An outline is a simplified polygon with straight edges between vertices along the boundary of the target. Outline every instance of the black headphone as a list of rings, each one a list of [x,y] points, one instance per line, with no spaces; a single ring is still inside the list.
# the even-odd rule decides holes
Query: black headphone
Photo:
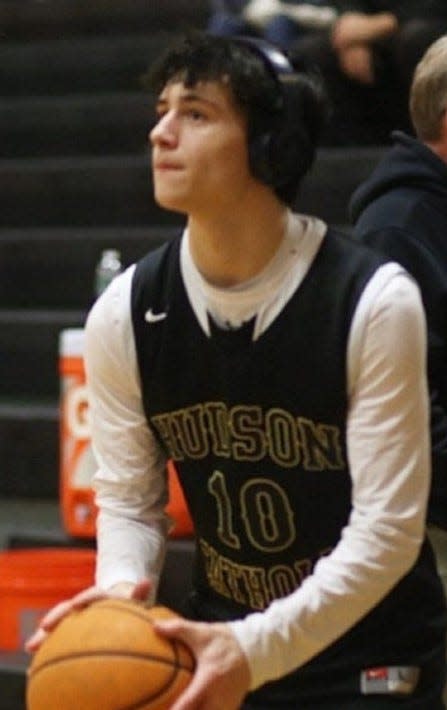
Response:
[[[278,92],[277,104],[273,108],[273,127],[249,140],[249,160],[253,175],[262,182],[274,188],[295,183],[297,188],[301,178],[307,171],[312,163],[315,146],[311,136],[307,131],[299,111],[299,93],[303,85],[303,75],[297,72],[285,54],[276,47],[263,39],[237,36],[233,38],[237,43],[250,49],[263,61],[264,65],[277,84]]]

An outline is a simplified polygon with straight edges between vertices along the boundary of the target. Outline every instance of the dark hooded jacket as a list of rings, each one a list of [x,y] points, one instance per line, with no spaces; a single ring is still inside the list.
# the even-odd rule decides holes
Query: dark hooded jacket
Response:
[[[354,234],[365,243],[378,249],[401,264],[413,275],[420,287],[426,313],[428,329],[428,374],[432,407],[432,489],[429,504],[428,521],[447,529],[447,164],[422,142],[396,131],[393,135],[394,144],[369,177],[353,194],[350,204],[350,213],[354,226]]]

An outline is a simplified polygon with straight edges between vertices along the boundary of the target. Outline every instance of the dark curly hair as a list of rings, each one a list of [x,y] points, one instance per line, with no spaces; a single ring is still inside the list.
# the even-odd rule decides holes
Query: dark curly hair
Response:
[[[248,41],[244,43],[243,38],[226,38],[195,32],[184,37],[182,41],[167,49],[145,76],[144,85],[158,95],[168,83],[179,78],[186,87],[194,86],[201,81],[223,81],[231,90],[235,103],[247,118],[249,148],[259,143],[264,136],[272,137],[271,145],[265,147],[265,151],[271,153],[266,160],[269,164],[269,174],[268,178],[252,164],[253,173],[272,187],[279,198],[287,204],[293,203],[301,180],[313,164],[319,137],[326,118],[327,110],[326,97],[321,84],[316,78],[304,73],[293,73],[283,91],[280,79]],[[284,102],[284,92],[287,92],[287,102]]]

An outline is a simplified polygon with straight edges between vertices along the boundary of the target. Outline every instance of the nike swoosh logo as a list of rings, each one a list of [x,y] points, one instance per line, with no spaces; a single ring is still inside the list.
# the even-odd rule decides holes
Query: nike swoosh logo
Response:
[[[146,322],[151,323],[155,323],[163,320],[167,317],[167,313],[165,312],[154,313],[151,308],[147,310],[144,317]]]

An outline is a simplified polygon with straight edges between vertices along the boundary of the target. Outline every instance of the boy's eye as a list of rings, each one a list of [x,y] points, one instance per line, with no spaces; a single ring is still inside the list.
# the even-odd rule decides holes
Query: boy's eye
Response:
[[[205,118],[205,116],[203,112],[197,109],[190,109],[185,112],[188,117],[195,121],[201,120]]]
[[[198,109],[185,109],[182,113],[184,116],[195,121],[199,121],[205,118],[205,113]],[[161,111],[157,111],[154,122],[157,123],[159,122],[167,115],[168,111],[164,110],[159,110]]]

